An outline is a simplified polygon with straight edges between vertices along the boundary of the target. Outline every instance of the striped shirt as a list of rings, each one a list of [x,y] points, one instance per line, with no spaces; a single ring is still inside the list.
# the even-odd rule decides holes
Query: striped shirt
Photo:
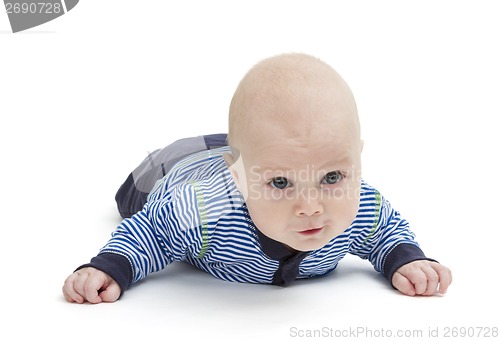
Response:
[[[107,243],[90,263],[83,266],[93,266],[106,272],[116,279],[124,276],[117,273],[119,267],[98,260],[110,255],[117,255],[129,265],[130,278],[118,280],[122,290],[175,261],[187,262],[223,280],[250,283],[272,283],[277,270],[285,263],[276,254],[283,245],[262,235],[253,223],[242,197],[235,185],[222,155],[229,152],[229,146],[191,154],[180,161],[153,188],[143,209],[131,217],[123,220]],[[344,232],[333,239],[320,249],[304,253],[296,263],[296,278],[308,278],[327,274],[334,270],[341,259],[348,253],[367,259],[372,263],[375,269],[390,279],[393,272],[400,266],[416,259],[427,259],[420,249],[408,224],[378,191],[362,181],[359,210],[353,222]]]

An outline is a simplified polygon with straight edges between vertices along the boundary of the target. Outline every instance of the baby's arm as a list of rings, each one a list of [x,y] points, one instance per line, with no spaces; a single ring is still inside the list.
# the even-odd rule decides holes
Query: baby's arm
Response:
[[[89,263],[77,268],[77,274],[70,275],[63,286],[63,293],[68,301],[81,303],[85,301],[93,303],[116,301],[130,285],[139,281],[146,277],[151,273],[160,271],[173,261],[180,261],[185,259],[189,247],[196,243],[195,252],[201,249],[202,242],[199,215],[197,209],[196,197],[193,186],[189,184],[183,184],[176,187],[174,193],[169,193],[169,198],[165,199],[153,197],[140,212],[122,222],[113,233],[111,239]],[[185,240],[186,236],[190,238],[189,242]]]
[[[104,272],[91,267],[87,267],[76,271],[66,279],[62,290],[65,298],[68,302],[75,303],[83,303],[86,301],[91,303],[112,302],[116,301],[119,297],[121,293],[120,285],[110,276]]]
[[[397,269],[392,278],[392,285],[403,294],[411,296],[418,295],[430,296],[436,293],[445,294],[452,281],[452,275],[450,269],[436,262],[425,260],[417,260],[404,265]]]
[[[404,294],[412,296],[417,295],[432,295],[437,291],[444,294],[451,282],[451,274],[450,270],[432,259],[426,257],[416,241],[407,221],[401,217],[399,213],[391,207],[390,203],[377,192],[375,192],[376,200],[380,208],[376,226],[371,231],[367,231],[368,236],[360,235],[361,242],[353,243],[354,247],[350,252],[364,258],[368,258],[377,270],[385,276],[395,288]]]

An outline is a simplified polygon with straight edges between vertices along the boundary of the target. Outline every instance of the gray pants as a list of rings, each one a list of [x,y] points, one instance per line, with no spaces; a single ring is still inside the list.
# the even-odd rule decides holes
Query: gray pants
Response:
[[[179,140],[161,149],[158,149],[149,154],[147,158],[143,160],[137,168],[131,173],[120,187],[115,197],[120,215],[124,218],[130,217],[141,210],[146,202],[148,195],[157,181],[165,176],[175,163],[189,155],[204,150],[222,147],[227,145],[227,134],[213,134],[187,138]]]

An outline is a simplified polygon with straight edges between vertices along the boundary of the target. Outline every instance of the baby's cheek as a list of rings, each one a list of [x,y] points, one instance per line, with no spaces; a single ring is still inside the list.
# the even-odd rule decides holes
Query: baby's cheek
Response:
[[[355,198],[349,198],[351,199],[341,201],[336,203],[334,211],[335,219],[339,225],[346,229],[350,226],[355,219],[357,215],[359,207],[359,199]]]
[[[247,201],[247,207],[252,220],[257,227],[261,230],[266,229],[266,226],[275,226],[277,220],[279,216],[278,210],[266,200],[262,199],[263,200],[251,200]]]

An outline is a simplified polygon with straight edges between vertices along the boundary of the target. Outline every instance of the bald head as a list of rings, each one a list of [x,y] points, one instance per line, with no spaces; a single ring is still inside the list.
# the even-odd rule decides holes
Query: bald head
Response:
[[[263,60],[252,68],[241,81],[231,101],[229,117],[229,144],[241,150],[257,138],[265,138],[262,134],[263,128],[270,127],[276,133],[282,133],[291,136],[300,136],[306,139],[319,133],[328,131],[328,125],[343,125],[359,139],[359,125],[355,101],[349,87],[336,71],[327,64],[316,58],[305,54],[284,54]]]

